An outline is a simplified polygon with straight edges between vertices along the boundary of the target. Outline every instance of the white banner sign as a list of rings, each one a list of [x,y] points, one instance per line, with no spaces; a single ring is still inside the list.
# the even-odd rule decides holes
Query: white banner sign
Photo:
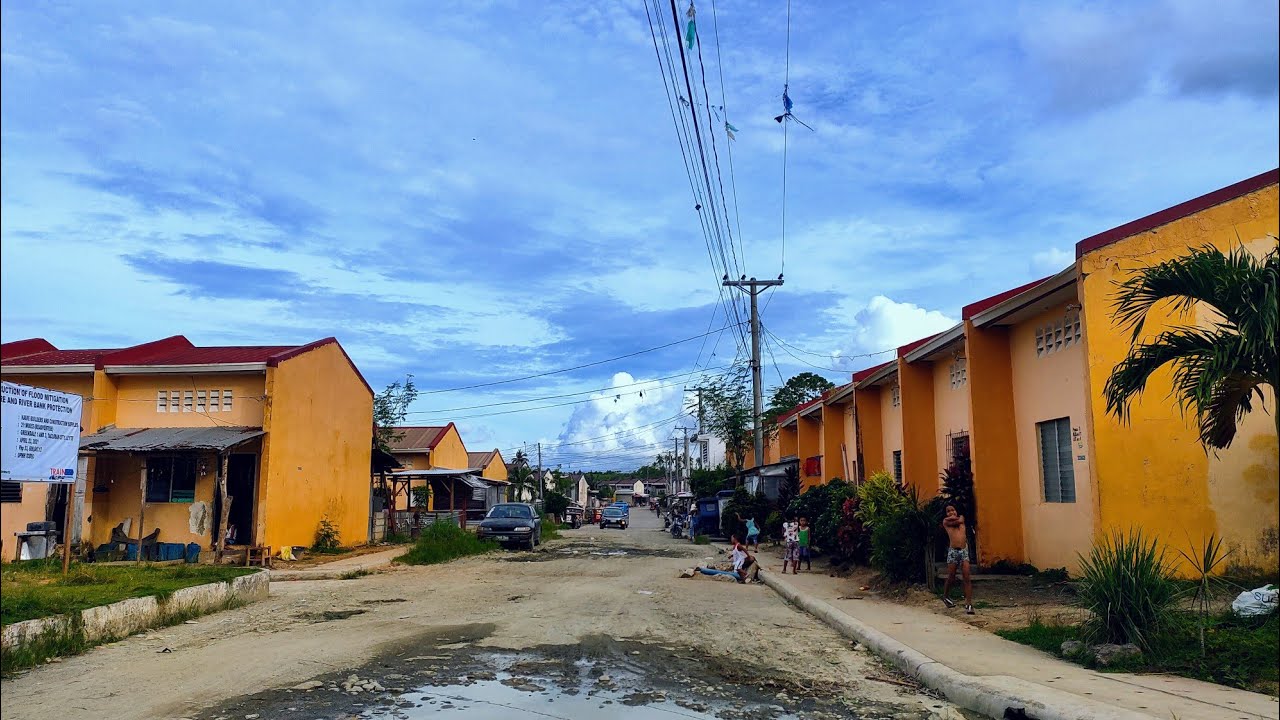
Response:
[[[78,395],[3,381],[0,420],[2,447],[0,454],[0,479],[7,481],[69,483],[75,481],[80,438],[80,427],[83,399]]]

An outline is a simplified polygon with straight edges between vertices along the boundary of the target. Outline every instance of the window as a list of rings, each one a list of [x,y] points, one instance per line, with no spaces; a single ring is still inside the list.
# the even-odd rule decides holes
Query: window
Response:
[[[1042,326],[1036,326],[1036,353],[1038,357],[1058,351],[1081,341],[1081,323],[1079,313],[1075,312],[1065,315],[1061,320]]]
[[[896,482],[902,485],[903,479],[902,450],[896,450],[892,452],[893,466],[893,475]]]
[[[956,389],[967,383],[967,362],[966,358],[958,358],[951,363],[950,370],[950,381],[952,389]]]
[[[180,412],[181,406],[181,392],[178,390],[171,390],[168,392],[169,400],[169,413],[176,413]]]
[[[222,393],[222,411],[227,412],[232,411],[232,391],[229,389],[224,389]]]
[[[211,390],[209,393],[209,410],[215,412],[220,411],[221,391],[219,390]]]
[[[194,391],[188,390],[183,392],[183,396],[182,412],[187,413],[192,412],[193,408],[193,401]]]
[[[949,440],[949,453],[950,451],[949,464],[955,465],[959,460],[968,463],[970,458],[970,439],[968,434],[964,433],[956,433],[948,436]]]
[[[22,482],[4,481],[0,483],[0,503],[20,503],[22,500]]]
[[[899,407],[901,403],[900,392],[900,386],[896,384],[891,387],[890,393],[891,397],[891,403],[893,407]]]
[[[164,390],[157,390],[157,400],[156,411],[159,413],[163,413],[167,412],[168,404],[168,393]]]
[[[1036,424],[1040,441],[1040,455],[1042,471],[1042,481],[1045,502],[1064,503],[1075,503],[1074,469],[1072,459],[1070,418],[1060,418]]]
[[[207,409],[207,392],[203,390],[198,390],[196,393],[196,406],[197,412],[205,413]]]
[[[146,501],[158,503],[190,503],[194,501],[197,466],[197,459],[193,456],[154,456],[147,459],[147,480]]]

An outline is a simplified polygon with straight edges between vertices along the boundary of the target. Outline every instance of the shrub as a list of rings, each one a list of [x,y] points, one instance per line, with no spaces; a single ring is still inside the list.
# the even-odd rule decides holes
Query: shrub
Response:
[[[905,507],[907,496],[892,475],[886,472],[875,473],[856,491],[859,499],[859,514],[864,524],[873,529],[878,524]]]
[[[334,553],[341,550],[339,532],[326,515],[320,522],[316,535],[312,550],[318,553]]]
[[[773,508],[773,504],[761,493],[752,494],[743,488],[738,488],[731,499],[726,503],[721,521],[721,531],[724,536],[736,535],[741,539],[745,539],[746,524],[738,520],[738,516],[747,519],[754,518],[763,534],[766,530],[765,525]]]
[[[548,491],[544,497],[544,510],[547,515],[558,516],[563,516],[570,502],[568,497],[556,491]]]
[[[540,516],[542,523],[542,527],[540,536],[543,541],[560,539],[560,526],[549,518],[547,513],[541,511]]]
[[[429,507],[430,489],[428,485],[423,485],[419,486],[415,486],[411,488],[411,503],[413,507],[418,508],[425,509]]]
[[[870,561],[870,533],[859,515],[860,499],[855,496],[845,500],[842,506],[841,523],[837,530],[837,541],[841,559],[848,560],[864,565]]]
[[[423,528],[417,542],[404,554],[396,558],[396,562],[419,565],[440,563],[466,556],[484,553],[497,547],[493,542],[479,539],[471,533],[450,522],[438,520]]]
[[[1099,539],[1086,557],[1080,557],[1079,599],[1092,615],[1085,625],[1086,635],[1093,641],[1135,644],[1149,651],[1153,636],[1168,619],[1176,600],[1176,589],[1172,580],[1165,552],[1156,541],[1144,535],[1139,528],[1126,532],[1116,531]]]

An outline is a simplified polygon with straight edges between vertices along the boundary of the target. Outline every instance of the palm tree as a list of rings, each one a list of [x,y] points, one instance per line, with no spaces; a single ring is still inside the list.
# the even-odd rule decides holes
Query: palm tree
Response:
[[[1277,359],[1277,327],[1280,323],[1277,302],[1277,285],[1280,278],[1280,246],[1259,260],[1240,247],[1227,254],[1213,247],[1202,247],[1188,255],[1145,268],[1121,284],[1113,304],[1120,325],[1132,331],[1130,353],[1113,370],[1104,387],[1108,413],[1128,423],[1132,401],[1143,392],[1151,375],[1167,364],[1173,364],[1173,391],[1183,412],[1195,414],[1200,440],[1207,447],[1218,449],[1228,448],[1236,435],[1238,423],[1253,409],[1254,396],[1261,402],[1263,385],[1270,385],[1274,396],[1280,386],[1280,364]],[[1161,301],[1169,301],[1176,314],[1185,316],[1201,304],[1216,312],[1222,319],[1211,327],[1179,326],[1165,330],[1148,342],[1137,344],[1149,311]],[[1272,413],[1280,434],[1280,408],[1273,408]]]
[[[525,492],[533,486],[533,471],[529,468],[527,457],[523,451],[517,451],[508,472],[508,480],[510,484],[511,501],[525,501]]]

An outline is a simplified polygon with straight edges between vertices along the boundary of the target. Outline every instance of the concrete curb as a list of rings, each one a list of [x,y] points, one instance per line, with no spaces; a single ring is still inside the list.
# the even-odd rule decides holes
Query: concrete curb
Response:
[[[1007,709],[1024,709],[1027,716],[1042,720],[1152,720],[1152,716],[1112,706],[1049,687],[1007,676],[973,676],[961,673],[929,657],[840,611],[825,602],[798,590],[768,571],[761,571],[760,576],[764,583],[792,604],[814,616],[845,636],[857,641],[930,689],[940,692],[951,702],[960,707],[1002,720]]]
[[[256,572],[226,581],[203,584],[176,590],[166,599],[150,596],[131,598],[106,605],[85,609],[77,616],[61,615],[18,622],[4,626],[0,641],[4,648],[11,650],[25,646],[50,633],[79,633],[88,642],[95,643],[129,636],[163,624],[176,615],[185,614],[200,615],[223,608],[229,601],[254,602],[268,597],[270,580],[265,572]]]

